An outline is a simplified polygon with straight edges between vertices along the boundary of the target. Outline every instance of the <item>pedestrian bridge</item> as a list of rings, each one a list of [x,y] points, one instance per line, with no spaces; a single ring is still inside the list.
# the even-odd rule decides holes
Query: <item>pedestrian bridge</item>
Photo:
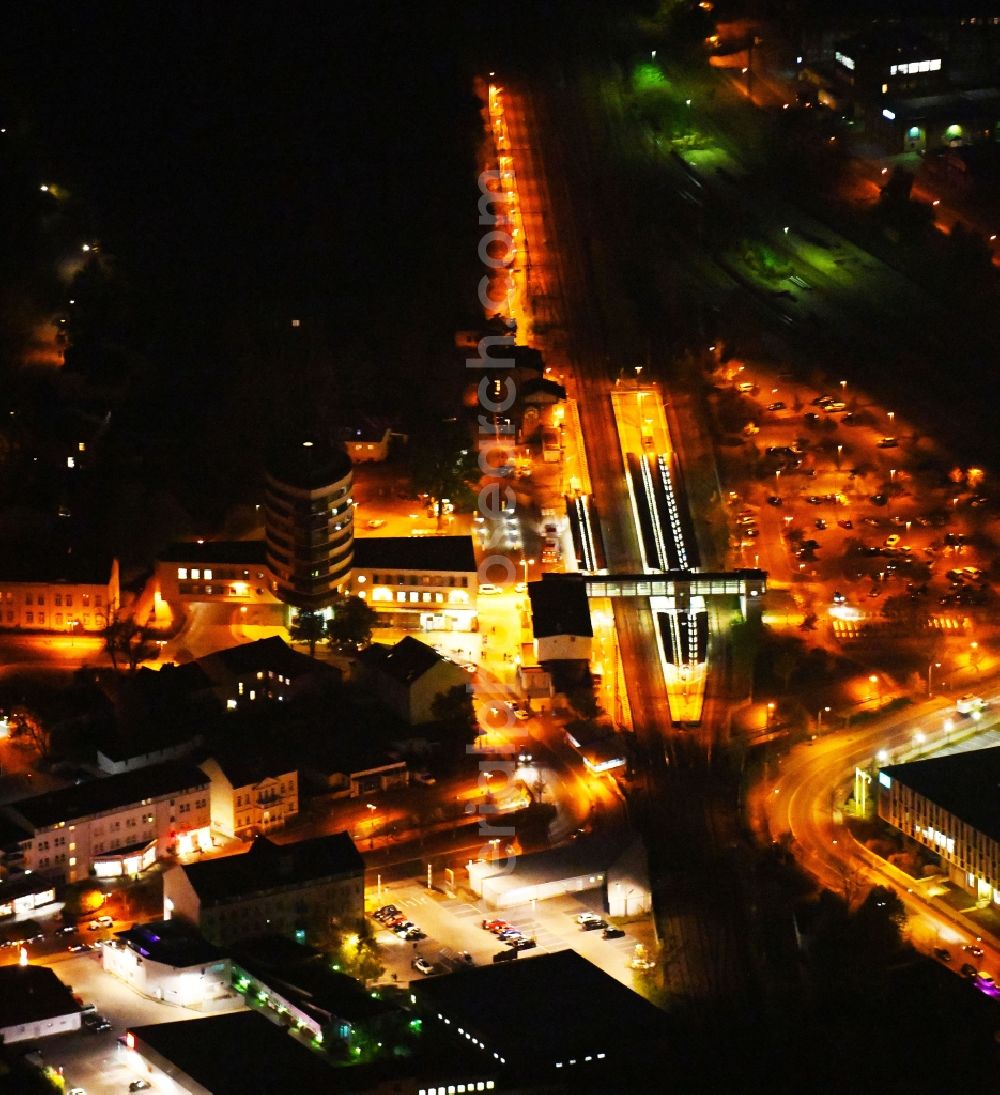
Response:
[[[633,575],[582,575],[589,598],[651,597],[668,599],[674,608],[683,611],[688,609],[693,599],[725,597],[739,597],[744,618],[755,601],[759,612],[760,600],[765,592],[767,575],[764,570],[747,568],[724,572],[667,571],[660,573]]]

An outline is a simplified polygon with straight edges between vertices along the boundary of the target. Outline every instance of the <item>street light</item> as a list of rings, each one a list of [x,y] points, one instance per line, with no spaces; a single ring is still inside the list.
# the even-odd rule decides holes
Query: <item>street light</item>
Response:
[[[373,850],[374,838],[374,832],[375,818],[374,813],[377,809],[377,806],[370,803],[366,805],[367,810],[371,811],[370,819],[370,850]]]
[[[895,412],[890,411],[886,413],[889,422],[890,428],[894,424]]]
[[[876,674],[871,674],[868,679],[870,684],[875,688],[875,693],[874,698],[876,710],[880,708],[880,677]]]
[[[920,731],[916,731],[913,736],[914,743],[918,746],[922,745],[926,739],[925,735]]]
[[[952,719],[946,718],[943,723],[943,728],[945,732],[946,741],[946,745],[950,744],[950,735],[954,726]]]
[[[817,736],[821,735],[822,731],[822,722],[824,713],[829,714],[832,708],[828,705],[820,708],[817,714]]]
[[[535,559],[522,558],[521,562],[524,568],[525,574],[525,585],[528,585],[529,577],[528,567],[535,564]]]
[[[941,668],[941,662],[931,662],[928,666],[927,676],[928,680],[927,694],[929,698],[932,694],[932,673],[935,668]]]

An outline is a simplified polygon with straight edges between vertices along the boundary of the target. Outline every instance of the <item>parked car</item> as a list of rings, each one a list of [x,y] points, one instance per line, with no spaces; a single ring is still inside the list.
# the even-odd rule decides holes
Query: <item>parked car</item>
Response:
[[[413,969],[424,975],[429,975],[435,973],[435,966],[422,957],[418,957],[412,961],[411,965]]]
[[[405,920],[397,924],[392,926],[391,929],[394,934],[401,938],[405,938],[408,932],[417,926],[410,920]]]
[[[69,951],[73,953],[82,953],[91,951],[93,948],[91,944],[80,942],[82,943],[71,944],[68,948]]]
[[[478,591],[480,595],[493,595],[500,594],[502,591],[500,587],[492,583],[480,583],[478,586]]]
[[[373,913],[375,919],[383,922],[399,915],[401,913],[395,905],[384,905]]]
[[[426,938],[426,934],[421,929],[414,927],[407,931],[404,937],[406,941],[414,942],[422,940]]]
[[[533,949],[537,946],[535,938],[525,937],[518,937],[520,938],[508,940],[507,945],[517,950]]]
[[[621,929],[609,926],[603,930],[602,935],[603,939],[610,939],[621,938],[625,936],[625,931]]]
[[[135,1092],[147,1090],[151,1088],[151,1084],[146,1079],[138,1079],[129,1083],[129,1092]]]
[[[950,953],[946,948],[940,947],[935,947],[933,950],[934,955],[942,962],[950,962],[952,957]]]
[[[601,919],[589,920],[580,925],[580,929],[583,931],[590,931],[600,929],[604,929],[608,927],[607,921]]]
[[[970,954],[977,958],[982,958],[984,954],[983,949],[977,945],[973,944],[962,946],[963,952]]]
[[[518,951],[516,948],[512,948],[495,953],[492,958],[492,963],[500,963],[515,960],[518,956]]]
[[[964,977],[971,979],[975,979],[979,973],[976,967],[968,963],[964,963],[960,969],[960,974]]]
[[[596,922],[601,920],[600,917],[592,912],[584,912],[577,915],[576,920],[577,924],[582,925],[591,921]]]
[[[505,930],[512,926],[505,921],[498,919],[484,919],[481,926],[485,930],[495,933]]]

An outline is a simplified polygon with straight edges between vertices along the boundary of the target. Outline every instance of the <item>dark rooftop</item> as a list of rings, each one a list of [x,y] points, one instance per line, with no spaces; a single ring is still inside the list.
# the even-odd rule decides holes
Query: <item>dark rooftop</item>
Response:
[[[560,635],[573,635],[583,637],[593,637],[593,632],[586,586],[581,578],[575,575],[545,575],[542,581],[529,583],[528,588],[532,617],[532,627],[535,638],[542,638]]]
[[[73,998],[72,990],[59,979],[51,968],[33,965],[7,965],[0,968],[0,1028],[22,1025],[77,1012],[81,1009]]]
[[[211,680],[214,666],[221,666],[231,673],[239,675],[264,670],[272,670],[292,679],[310,673],[330,673],[333,668],[305,654],[294,651],[279,635],[266,638],[216,651],[196,660],[197,664]]]
[[[147,1048],[203,1089],[218,1095],[287,1095],[292,1092],[329,1091],[333,1083],[333,1070],[323,1059],[295,1040],[283,1029],[255,1012],[249,1011],[204,1018],[128,1028],[136,1040],[136,1048],[141,1054]]]
[[[590,1072],[606,1067],[616,1069],[646,1048],[660,1052],[667,1027],[666,1014],[570,949],[499,964],[474,967],[410,984],[422,1007],[441,1014],[483,1041],[486,1055],[496,1052],[514,1069],[527,1066],[556,1070],[558,1063],[580,1069],[581,1080]]]
[[[181,867],[201,901],[206,905],[227,904],[258,892],[296,886],[327,878],[363,873],[365,863],[347,832],[286,844],[276,844],[264,837],[258,837],[246,853],[201,861]]]
[[[121,774],[97,779],[45,794],[19,800],[3,808],[15,818],[22,817],[33,827],[42,828],[63,821],[68,821],[137,803],[144,799],[209,785],[209,780],[200,769],[193,765],[180,762],[165,762]]]
[[[0,904],[7,903],[21,897],[43,893],[53,888],[53,879],[41,876],[34,872],[26,872],[15,876],[10,876],[0,883]]]
[[[411,636],[406,636],[391,647],[381,644],[372,644],[358,656],[358,660],[366,669],[384,674],[405,685],[411,684],[435,666],[447,660],[428,645]]]
[[[276,991],[321,1022],[327,1022],[331,1015],[354,1024],[400,1010],[395,1004],[370,994],[361,982],[346,974],[331,969],[329,961],[321,952],[278,936],[266,936],[239,943],[231,951],[232,960],[258,981]]]
[[[218,764],[226,778],[234,788],[258,783],[267,778],[281,776],[297,770],[297,761],[287,751],[283,754],[254,752],[248,753],[245,744],[229,749],[217,749],[212,752],[212,757]]]
[[[248,567],[266,565],[266,546],[264,540],[247,540],[245,541],[182,541],[171,544],[159,554],[159,560],[166,562],[190,563],[242,564]]]
[[[561,384],[544,377],[540,377],[523,381],[518,387],[518,396],[523,400],[529,400],[533,397],[544,395],[556,401],[563,401],[566,397],[566,390]]]
[[[303,439],[302,441],[274,446],[268,457],[268,470],[270,477],[279,483],[302,490],[317,490],[342,480],[351,473],[351,461],[342,446],[320,440]]]
[[[6,541],[0,543],[0,581],[51,583],[77,583],[107,585],[111,576],[113,560],[111,555],[95,550],[88,550],[79,545],[68,545],[59,542],[57,538],[35,538],[28,544]]]
[[[986,749],[965,751],[946,756],[883,767],[881,772],[915,791],[983,833],[1000,841],[1000,746]]]
[[[168,920],[135,925],[132,929],[116,933],[117,939],[145,958],[174,967],[181,968],[216,962],[225,957],[224,952],[206,941],[194,927],[181,920]]]
[[[473,572],[477,569],[471,536],[427,536],[423,537],[358,537],[354,544],[354,568],[359,569],[393,569],[422,571]]]

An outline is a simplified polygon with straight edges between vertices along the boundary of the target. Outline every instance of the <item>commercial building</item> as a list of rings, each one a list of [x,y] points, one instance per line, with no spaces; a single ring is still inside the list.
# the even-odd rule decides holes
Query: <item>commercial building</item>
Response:
[[[125,1037],[125,1059],[130,1072],[147,1080],[155,1090],[187,1095],[266,1095],[349,1090],[336,1083],[336,1072],[325,1060],[263,1016],[250,1010],[233,1014],[129,1028]]]
[[[74,999],[70,988],[59,979],[51,968],[27,964],[0,966],[0,1037],[4,1045],[79,1030],[81,1025],[81,1009]]]
[[[327,1047],[336,1042],[349,1043],[357,1036],[389,1043],[408,1019],[397,1005],[367,991],[361,981],[331,968],[329,959],[320,951],[277,936],[268,936],[247,941],[233,948],[233,986],[250,1000],[274,1010],[310,1038],[319,1038]]]
[[[885,767],[879,771],[878,809],[880,817],[912,840],[936,854],[947,868],[949,879],[981,900],[1000,906],[1000,798],[996,795],[1000,781],[1000,746]]]
[[[437,698],[457,687],[467,687],[469,679],[466,670],[416,638],[407,636],[394,645],[372,644],[357,657],[361,676],[369,685],[372,693],[382,703],[411,725],[432,721],[434,703]]]
[[[159,555],[155,570],[154,619],[158,619],[162,613],[158,601],[165,601],[170,605],[200,602],[222,602],[243,605],[279,605],[276,580],[268,564],[265,541],[259,540],[233,541],[199,541],[174,542]]]
[[[593,1091],[646,1091],[659,1065],[669,1074],[668,1024],[666,1014],[570,949],[500,964],[475,967],[411,983],[410,990],[426,1025],[444,1027],[480,1051],[484,1063],[492,1061],[499,1071],[498,1090]]]
[[[200,766],[211,781],[211,824],[213,831],[245,840],[283,827],[287,821],[297,817],[299,810],[299,777],[297,769],[286,759],[228,755],[221,755],[203,761]]]
[[[169,762],[99,779],[19,801],[2,808],[6,816],[26,833],[20,842],[25,870],[61,878],[70,883],[87,878],[92,871],[100,878],[137,874],[162,856],[210,847],[210,780],[198,767],[180,762]]]
[[[48,549],[45,544],[32,544],[27,550],[0,549],[0,628],[9,629],[60,632],[98,632],[104,629],[117,610],[120,598],[118,560],[81,551]]]
[[[469,862],[468,869],[470,887],[490,908],[503,909],[570,894],[598,891],[601,905],[612,917],[628,917],[647,913],[653,909],[646,853],[640,837],[629,830],[621,829],[580,838],[554,849],[518,856],[510,861],[502,858]]]
[[[259,836],[246,853],[172,868],[164,873],[164,918],[180,917],[198,926],[207,939],[220,944],[275,932],[304,942],[311,934],[326,930],[333,920],[344,927],[360,925],[364,914],[363,888],[364,862],[347,832],[293,843],[279,845]]]
[[[477,617],[478,579],[472,536],[427,536],[423,537],[363,537],[355,542],[351,591],[365,600],[378,614],[378,626],[393,626],[411,629],[469,631]]]
[[[146,996],[183,1007],[209,1009],[239,1002],[231,990],[231,962],[225,954],[202,938],[193,927],[179,920],[146,923],[116,934],[115,938],[101,946],[102,967]]]
[[[51,879],[32,873],[25,873],[5,878],[0,884],[0,919],[11,918],[18,921],[33,917],[39,909],[55,902],[55,890]]]
[[[277,581],[277,595],[285,604],[313,612],[330,606],[348,581],[352,562],[354,541],[351,461],[343,447],[320,441],[307,440],[276,447],[270,456],[265,482],[264,507],[267,562]]]

